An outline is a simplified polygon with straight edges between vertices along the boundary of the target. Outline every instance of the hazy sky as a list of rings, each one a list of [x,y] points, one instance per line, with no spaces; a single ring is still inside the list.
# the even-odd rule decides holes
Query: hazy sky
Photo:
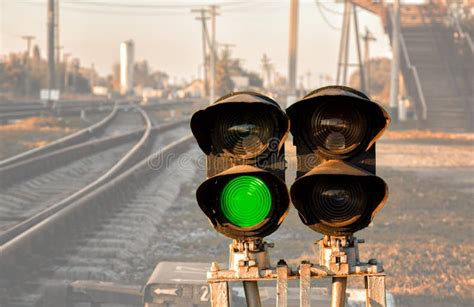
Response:
[[[199,66],[202,61],[201,25],[190,11],[190,6],[221,4],[220,15],[217,19],[217,42],[234,44],[233,55],[244,60],[244,66],[257,72],[261,72],[261,59],[264,52],[268,55],[279,72],[286,75],[288,68],[288,34],[289,0],[256,0],[252,1],[232,0],[203,1],[193,0],[168,0],[156,1],[136,0],[132,1],[118,0],[61,0],[60,18],[61,32],[61,44],[66,52],[71,53],[82,60],[82,65],[87,66],[94,64],[101,74],[110,73],[112,64],[119,60],[119,43],[130,38],[136,42],[136,60],[146,59],[153,68],[167,72],[171,77],[186,78],[197,76]],[[342,5],[333,1],[322,1],[324,16],[320,12],[315,0],[300,0],[298,48],[298,75],[303,75],[308,71],[312,72],[311,86],[318,86],[318,74],[325,73],[335,76],[340,36],[340,32],[332,27],[340,28],[342,21]],[[28,34],[35,35],[44,57],[46,53],[46,0],[1,0],[0,54],[4,55],[12,51],[24,50],[26,45],[20,36]],[[362,10],[358,10],[361,33],[367,26],[378,40],[371,45],[371,55],[376,56],[390,56],[390,47],[378,17]],[[355,42],[351,41],[351,61],[356,61]]]

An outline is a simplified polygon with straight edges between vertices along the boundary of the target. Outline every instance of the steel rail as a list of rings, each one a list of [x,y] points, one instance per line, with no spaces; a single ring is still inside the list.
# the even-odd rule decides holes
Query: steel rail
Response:
[[[62,200],[14,226],[0,234],[0,246],[17,236],[22,232],[32,227],[46,218],[65,207],[76,200],[91,192],[102,184],[116,176],[126,167],[132,163],[134,159],[140,156],[139,150],[144,150],[146,146],[145,142],[149,141],[151,133],[155,134],[173,129],[184,124],[188,121],[181,121],[174,123],[166,124],[161,126],[152,128],[143,134],[142,140],[134,146],[134,148],[108,171],[106,173],[96,180],[80,190]],[[143,131],[143,130],[132,132],[132,133],[112,138],[114,140],[120,139],[119,141]],[[110,142],[111,139],[103,141],[116,146],[116,142]],[[68,150],[69,151],[76,151],[75,147]],[[89,146],[94,146],[97,144],[92,144]]]
[[[0,105],[0,122],[25,118],[35,116],[54,116],[60,114],[63,116],[70,116],[80,114],[81,110],[89,111],[98,109],[101,110],[105,107],[111,106],[107,103],[104,105],[102,101],[100,104],[85,103],[67,102],[62,102],[60,105],[51,106],[40,104],[32,106],[20,106],[4,106]]]
[[[134,131],[133,136],[141,136],[138,142],[111,168],[101,176],[84,187],[40,212],[12,227],[6,231],[0,234],[0,245],[7,242],[24,231],[30,228],[56,212],[67,206],[71,203],[89,193],[118,174],[128,165],[134,162],[135,157],[139,156],[141,150],[145,148],[150,138],[151,128],[152,130],[151,122],[147,114],[143,110],[139,109],[145,120],[146,128],[138,134]],[[115,146],[117,142],[108,142],[110,146]],[[68,152],[77,150],[75,148],[71,148]]]
[[[100,121],[90,126],[71,134],[64,137],[51,142],[44,146],[32,149],[6,159],[0,161],[0,168],[28,159],[42,155],[56,150],[77,144],[83,141],[88,139],[92,136],[98,133],[109,124],[116,115],[119,108],[117,103],[115,103],[113,109],[110,114],[109,114]]]
[[[37,246],[41,247],[43,243],[53,240],[56,234],[64,234],[70,232],[74,233],[77,232],[77,221],[81,221],[80,226],[85,227],[94,219],[98,217],[105,212],[117,210],[117,202],[113,201],[121,195],[135,188],[136,178],[145,178],[158,169],[150,167],[150,160],[158,155],[165,156],[175,157],[193,144],[193,139],[190,134],[164,147],[159,151],[148,156],[130,168],[93,190],[86,193],[66,206],[58,208],[33,225],[0,245],[0,273],[8,278],[8,273],[15,274],[18,265],[27,266],[27,264],[21,263],[21,257],[27,256],[29,252],[34,251]],[[72,227],[76,224],[76,228]]]

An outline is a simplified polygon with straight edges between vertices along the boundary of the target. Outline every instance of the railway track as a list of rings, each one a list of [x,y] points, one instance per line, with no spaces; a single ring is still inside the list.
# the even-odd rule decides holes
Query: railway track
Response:
[[[93,101],[89,102],[73,101],[64,101],[54,105],[50,105],[39,102],[35,103],[26,103],[10,104],[4,105],[0,104],[0,123],[31,117],[56,116],[66,117],[67,116],[79,116],[83,112],[89,113],[90,112],[98,112],[103,113],[107,112],[114,106],[110,102],[104,101]]]
[[[32,149],[9,158],[0,161],[0,170],[5,167],[11,165],[16,164],[22,161],[45,155],[54,151],[69,147],[84,142],[100,138],[117,135],[139,129],[143,126],[143,116],[132,106],[121,106],[116,103],[110,113],[97,123],[54,141],[44,146]]]
[[[120,138],[114,137],[70,147],[64,150],[22,162],[0,169],[1,182],[0,189],[0,242],[4,243],[16,233],[31,226],[34,221],[40,220],[37,215],[46,209],[50,210],[64,206],[96,187],[99,183],[107,180],[115,175],[136,157],[142,147],[146,146],[150,136],[151,124],[147,114],[140,110],[140,115],[146,128],[136,133],[129,133]]]
[[[117,205],[111,210],[119,210],[123,203],[118,204],[115,199],[119,195],[133,195],[140,185],[149,186],[143,180],[153,175],[155,171],[151,169],[148,163],[150,158],[144,159],[150,152],[159,152],[163,155],[168,153],[171,160],[175,159],[181,148],[189,146],[191,138],[187,138],[176,143],[166,146],[178,138],[189,133],[188,123],[184,121],[155,127],[144,131],[137,131],[107,138],[107,142],[118,139],[122,140],[123,144],[114,146],[114,150],[124,149],[128,143],[124,141],[129,135],[142,135],[142,139],[148,130],[148,135],[146,145],[140,145],[130,159],[116,163],[114,175],[104,176],[89,184],[87,189],[82,189],[72,195],[70,190],[63,193],[64,189],[68,189],[68,184],[62,184],[78,174],[85,174],[82,178],[96,178],[97,174],[93,172],[97,165],[107,164],[106,160],[113,160],[103,157],[104,153],[113,157],[113,150],[99,151],[87,157],[56,169],[54,177],[50,172],[29,180],[28,184],[22,183],[21,187],[30,187],[34,191],[22,193],[21,189],[14,185],[10,187],[10,194],[26,196],[26,202],[23,197],[23,203],[32,204],[31,200],[35,200],[46,197],[51,205],[35,207],[34,211],[28,211],[30,207],[25,211],[19,210],[18,206],[9,206],[21,214],[9,212],[0,214],[2,216],[17,217],[17,221],[0,222],[0,275],[4,287],[15,290],[23,282],[15,283],[16,279],[22,279],[20,272],[35,267],[39,264],[30,258],[27,251],[32,251],[35,255],[47,257],[49,253],[60,246],[61,238],[68,237],[67,241],[71,244],[71,238],[78,234],[84,226],[89,229],[96,227],[102,227],[94,223],[104,212],[108,212],[107,207]],[[62,155],[71,155],[84,147],[96,148],[102,140],[98,140],[71,147],[63,150]],[[54,271],[55,265],[46,267],[42,271]],[[141,162],[126,170],[140,158]],[[56,242],[52,247],[47,242]],[[35,284],[44,285],[43,280]],[[52,189],[44,189],[45,184]],[[1,204],[0,207],[7,207]]]

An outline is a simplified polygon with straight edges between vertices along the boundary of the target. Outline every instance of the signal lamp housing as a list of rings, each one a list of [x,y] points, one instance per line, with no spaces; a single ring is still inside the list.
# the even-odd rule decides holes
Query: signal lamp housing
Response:
[[[300,216],[303,223],[318,232],[329,235],[345,235],[353,233],[368,226],[377,212],[382,208],[388,195],[388,188],[385,182],[380,178],[360,169],[347,164],[341,161],[329,161],[298,179],[292,186],[290,192],[292,201]]]
[[[384,204],[388,194],[388,188],[384,181],[375,175],[376,169],[375,143],[389,124],[390,118],[385,110],[362,93],[351,88],[343,86],[329,86],[313,91],[286,109],[291,122],[291,131],[297,154],[297,179],[290,188],[291,199],[303,222],[312,229],[325,235],[348,235],[368,226],[376,214]]]
[[[277,103],[268,97],[252,92],[238,92],[224,96],[208,107],[193,114],[191,121],[191,129],[201,149],[207,156],[207,180],[200,185],[196,193],[198,204],[216,230],[233,239],[263,238],[276,230],[283,220],[289,207],[289,196],[284,174],[285,170],[284,143],[289,133],[289,119]]]
[[[285,183],[279,178],[271,173],[252,166],[237,166],[214,177],[208,179],[200,185],[196,193],[198,203],[201,209],[205,213],[216,230],[229,237],[236,239],[265,237],[277,230],[287,214],[289,207],[289,196]]]
[[[287,113],[291,120],[291,132],[295,139],[295,146],[303,146],[327,160],[336,159],[343,160],[355,155],[361,151],[367,151],[381,135],[388,125],[390,121],[388,114],[385,110],[362,93],[344,86],[330,86],[313,91],[287,109]]]
[[[280,150],[287,136],[289,128],[289,119],[276,102],[265,96],[250,92],[238,92],[222,97],[212,105],[193,114],[191,122],[191,129],[200,147],[205,154],[227,155],[239,160],[253,159],[266,158],[265,152],[272,152]]]

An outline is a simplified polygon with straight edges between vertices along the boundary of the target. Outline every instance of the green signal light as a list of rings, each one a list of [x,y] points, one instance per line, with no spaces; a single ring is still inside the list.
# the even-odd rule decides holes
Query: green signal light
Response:
[[[272,197],[269,189],[262,179],[252,176],[240,176],[229,181],[225,186],[221,194],[220,201],[220,207],[225,218],[229,220],[233,225],[241,227],[249,227],[254,226],[262,222],[268,215],[272,206]]]

